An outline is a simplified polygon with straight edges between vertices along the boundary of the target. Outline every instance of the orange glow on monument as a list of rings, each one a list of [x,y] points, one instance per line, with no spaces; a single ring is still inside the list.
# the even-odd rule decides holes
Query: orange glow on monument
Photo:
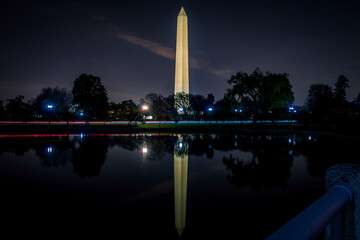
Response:
[[[175,74],[175,85],[174,94],[182,92],[189,94],[189,69],[188,46],[188,27],[187,16],[183,7],[182,7],[179,14],[177,18],[177,30],[176,51]]]

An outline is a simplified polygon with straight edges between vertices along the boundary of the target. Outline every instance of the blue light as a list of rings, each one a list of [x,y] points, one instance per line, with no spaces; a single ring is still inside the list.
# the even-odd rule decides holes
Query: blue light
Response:
[[[235,112],[238,112],[238,109],[235,109]]]
[[[52,153],[53,150],[51,146],[47,148],[47,152],[50,153]]]
[[[293,141],[290,139],[287,141],[290,143]]]
[[[308,140],[311,141],[312,137],[310,136],[309,135]]]
[[[291,150],[289,150],[289,155],[292,155],[293,153],[293,151]]]
[[[183,147],[183,143],[181,141],[179,144],[179,148],[182,148]]]
[[[213,111],[213,108],[208,108],[208,111]]]
[[[185,110],[181,107],[180,109],[179,107],[179,111],[183,112],[181,111]]]
[[[80,116],[83,116],[85,114],[82,112],[81,111]]]
[[[80,134],[80,137],[83,138],[83,134]]]
[[[241,108],[240,111],[241,112],[242,112]]]
[[[48,105],[47,106],[48,109],[52,109],[53,107],[54,106],[50,104]]]

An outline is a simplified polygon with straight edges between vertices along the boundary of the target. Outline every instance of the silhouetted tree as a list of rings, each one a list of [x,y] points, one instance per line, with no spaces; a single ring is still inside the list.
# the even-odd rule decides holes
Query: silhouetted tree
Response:
[[[205,110],[204,113],[204,118],[208,120],[211,120],[215,118],[215,98],[213,94],[211,93],[209,94],[208,94],[204,101]],[[212,111],[209,110],[209,108],[212,108]]]
[[[205,99],[206,105],[206,106],[211,107],[209,106],[214,106],[215,101],[215,97],[211,92],[210,95],[209,93]]]
[[[170,94],[169,96],[165,98],[165,100],[168,106],[170,106],[170,110],[171,118],[174,119],[178,119],[178,113],[176,108],[175,107],[175,96],[174,94]]]
[[[336,83],[335,84],[334,95],[334,99],[336,104],[343,104],[347,103],[346,98],[346,88],[348,88],[350,87],[348,78],[342,75],[341,74],[338,78]]]
[[[134,121],[140,121],[142,120],[142,116],[140,110],[132,100],[126,100],[122,102],[120,106],[120,112],[119,117],[121,120]]]
[[[196,95],[190,94],[189,97],[189,102],[191,106],[193,114],[195,118],[199,119],[201,115],[203,115],[204,112],[206,107],[205,98],[204,96],[197,94]]]
[[[265,97],[263,93],[264,91],[264,86],[263,82],[264,76],[262,72],[259,68],[256,68],[250,75],[243,72],[239,72],[234,75],[227,82],[233,87],[227,90],[231,95],[235,97],[239,103],[241,99],[246,98],[250,99],[254,107],[254,111],[253,114],[255,115],[254,122],[255,122],[258,115],[260,109],[260,105]]]
[[[294,100],[294,94],[292,91],[292,86],[289,81],[288,77],[289,75],[285,73],[283,74],[266,73],[265,82],[264,80],[265,90],[264,104],[262,107],[266,113],[271,113],[272,119],[278,119],[285,118],[287,115],[289,106],[293,104]]]
[[[331,110],[334,120],[334,122],[339,126],[344,125],[350,118],[350,106],[347,100],[346,99],[346,88],[350,88],[349,81],[345,76],[341,75],[340,75],[337,80],[333,94],[334,104],[332,111]]]
[[[284,73],[282,74],[278,74],[267,72],[264,74],[258,67],[250,74],[239,72],[234,75],[227,81],[233,88],[228,89],[228,93],[235,97],[238,102],[244,99],[253,105],[253,122],[255,123],[259,116],[262,112],[277,111],[281,110],[284,112],[287,108],[287,107],[293,103],[294,99],[292,88],[288,78],[288,74]]]
[[[119,120],[121,116],[121,103],[110,102],[108,109],[108,115],[110,120]]]
[[[176,93],[174,97],[174,101],[175,109],[180,112],[183,112],[185,116],[186,117],[191,111],[189,100],[189,94],[188,94],[184,92],[178,92],[180,93]],[[182,111],[180,110],[181,108],[182,110]]]
[[[311,85],[309,90],[306,102],[306,106],[307,110],[311,113],[312,120],[316,122],[323,122],[329,119],[330,117],[330,111],[333,105],[333,96],[331,87],[327,85],[321,84],[315,84]]]
[[[145,99],[140,99],[140,104],[143,105],[145,104],[149,106],[149,110],[148,111],[150,114],[154,116],[154,120],[169,120],[171,115],[171,107],[164,97],[160,94],[152,93],[145,95]]]
[[[227,93],[228,94],[224,94],[224,97],[215,103],[215,119],[218,120],[232,120],[235,116],[235,111],[233,110],[237,109],[240,104],[236,101],[235,97],[231,94]]]
[[[34,106],[32,102],[30,101],[27,103],[24,102],[24,96],[20,95],[12,99],[8,99],[5,107],[6,109],[6,114],[8,119],[15,120],[28,120],[32,118],[34,114]]]
[[[5,109],[3,105],[3,101],[0,100],[0,120],[4,120],[5,118]]]
[[[357,97],[352,101],[349,103],[350,107],[351,118],[355,124],[357,124],[359,128],[360,126],[360,92]]]
[[[195,119],[206,118],[209,114],[208,108],[214,108],[214,103],[215,99],[213,94],[208,94],[206,98],[202,95],[196,94],[197,95],[190,94],[189,97],[189,101],[191,108],[193,116]]]
[[[72,94],[64,88],[60,89],[59,87],[51,88],[53,87],[48,87],[42,89],[40,94],[37,96],[35,101],[37,113],[41,115],[49,118],[60,119],[67,119],[69,116],[69,109],[72,103]],[[52,106],[52,108],[48,108],[48,104]]]
[[[359,124],[360,124],[360,92],[354,102],[354,106],[355,114]]]
[[[79,107],[84,110],[85,118],[89,119],[93,118],[100,119],[106,119],[107,117],[108,101],[107,92],[104,86],[102,85],[100,77],[85,74],[81,74],[74,82],[74,85],[72,90],[73,98],[73,104],[79,104]]]

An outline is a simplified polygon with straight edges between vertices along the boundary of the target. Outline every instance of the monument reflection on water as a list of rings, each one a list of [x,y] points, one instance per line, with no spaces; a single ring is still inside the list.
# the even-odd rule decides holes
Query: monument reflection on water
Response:
[[[323,194],[325,187],[325,170],[337,162],[359,162],[355,157],[357,153],[358,140],[316,136],[287,134],[280,135],[200,134],[196,135],[144,134],[123,136],[115,135],[92,135],[80,134],[71,136],[22,136],[18,137],[0,136],[0,188],[2,192],[0,203],[4,208],[2,214],[7,221],[3,227],[4,231],[16,232],[20,228],[26,232],[36,230],[40,225],[49,232],[57,232],[57,226],[63,226],[65,218],[68,226],[73,226],[72,231],[91,236],[93,231],[115,233],[129,233],[136,237],[182,238],[209,237],[229,238],[235,236],[243,237],[251,235],[253,239],[264,239]],[[39,221],[33,221],[33,216],[38,216]]]
[[[178,136],[178,139],[174,147],[174,179],[175,213],[175,226],[179,235],[181,236],[184,230],[186,221],[186,212],[187,190],[188,166],[188,144],[185,140],[183,136]]]

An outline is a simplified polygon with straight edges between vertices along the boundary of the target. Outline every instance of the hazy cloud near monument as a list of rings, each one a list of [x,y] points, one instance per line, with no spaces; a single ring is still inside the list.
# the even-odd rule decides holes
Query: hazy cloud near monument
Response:
[[[149,51],[163,57],[173,60],[175,60],[176,53],[175,49],[165,46],[160,43],[139,37],[134,35],[126,34],[116,34],[117,38],[139,46],[144,48]],[[203,70],[211,73],[219,77],[228,77],[234,72],[233,68],[229,67],[222,69],[213,68],[208,65],[211,65],[207,62],[190,56],[189,58],[190,67]]]
[[[133,35],[123,34],[117,34],[117,37],[128,42],[142,47],[154,53],[163,57],[168,58],[174,60],[175,58],[175,49],[164,46],[159,43],[149,40],[138,37]]]

